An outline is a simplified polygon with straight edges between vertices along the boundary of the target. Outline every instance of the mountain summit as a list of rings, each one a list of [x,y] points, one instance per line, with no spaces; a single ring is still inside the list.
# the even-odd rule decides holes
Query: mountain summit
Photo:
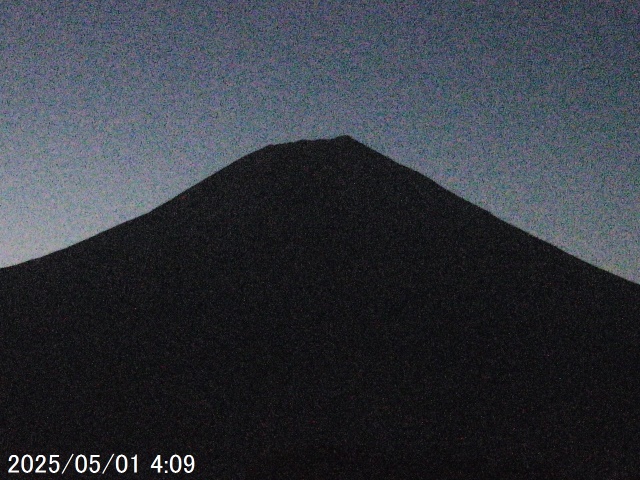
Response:
[[[150,468],[158,453],[167,462],[173,454],[195,456],[194,478],[436,478],[440,479],[625,478],[640,474],[640,376],[640,287],[590,265],[510,225],[346,135],[338,138],[271,145],[244,157],[147,214],[56,253],[0,271],[0,438],[6,454],[100,455],[104,466],[112,453],[138,457],[138,478],[155,478],[158,472]]]

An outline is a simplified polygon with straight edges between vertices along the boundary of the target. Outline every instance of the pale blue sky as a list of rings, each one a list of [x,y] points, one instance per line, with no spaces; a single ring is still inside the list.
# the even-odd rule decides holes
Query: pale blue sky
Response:
[[[347,134],[427,176],[473,203],[589,262],[640,283],[640,11],[637,2],[434,1],[430,2],[289,1],[164,1],[45,2],[9,1],[0,3],[0,267],[14,264],[60,249],[144,213],[240,157],[267,144]]]

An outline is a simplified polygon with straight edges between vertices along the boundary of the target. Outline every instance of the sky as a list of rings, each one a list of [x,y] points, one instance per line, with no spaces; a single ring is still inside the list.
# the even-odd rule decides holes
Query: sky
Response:
[[[12,265],[56,251],[145,213],[237,159],[268,144],[349,135],[397,161],[423,173],[451,191],[511,223],[588,262],[640,284],[640,2],[634,1],[362,1],[109,1],[4,1],[0,2],[0,266]]]

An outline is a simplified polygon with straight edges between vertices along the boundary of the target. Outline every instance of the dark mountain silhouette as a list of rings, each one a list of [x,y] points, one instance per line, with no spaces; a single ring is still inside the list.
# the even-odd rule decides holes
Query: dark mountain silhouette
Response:
[[[158,478],[149,467],[157,454],[193,454],[197,464],[191,478],[398,478],[459,479],[636,478],[640,471],[640,286],[595,268],[504,222],[349,137],[271,145],[241,159],[149,213],[59,252],[0,271],[1,318],[0,439],[5,454],[58,454],[101,454],[104,464],[111,454],[139,455],[137,478]]]

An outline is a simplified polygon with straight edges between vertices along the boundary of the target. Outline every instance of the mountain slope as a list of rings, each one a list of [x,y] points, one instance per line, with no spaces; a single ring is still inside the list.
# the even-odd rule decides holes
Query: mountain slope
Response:
[[[156,454],[194,454],[200,478],[231,478],[242,473],[258,478],[309,478],[313,471],[321,478],[483,478],[596,477],[639,470],[637,451],[640,446],[639,311],[640,287],[589,265],[505,223],[347,136],[329,140],[305,141],[266,147],[241,159],[149,213],[64,250],[0,272],[3,362],[0,433],[8,453],[138,453],[146,465],[139,475],[156,474],[148,468]]]

